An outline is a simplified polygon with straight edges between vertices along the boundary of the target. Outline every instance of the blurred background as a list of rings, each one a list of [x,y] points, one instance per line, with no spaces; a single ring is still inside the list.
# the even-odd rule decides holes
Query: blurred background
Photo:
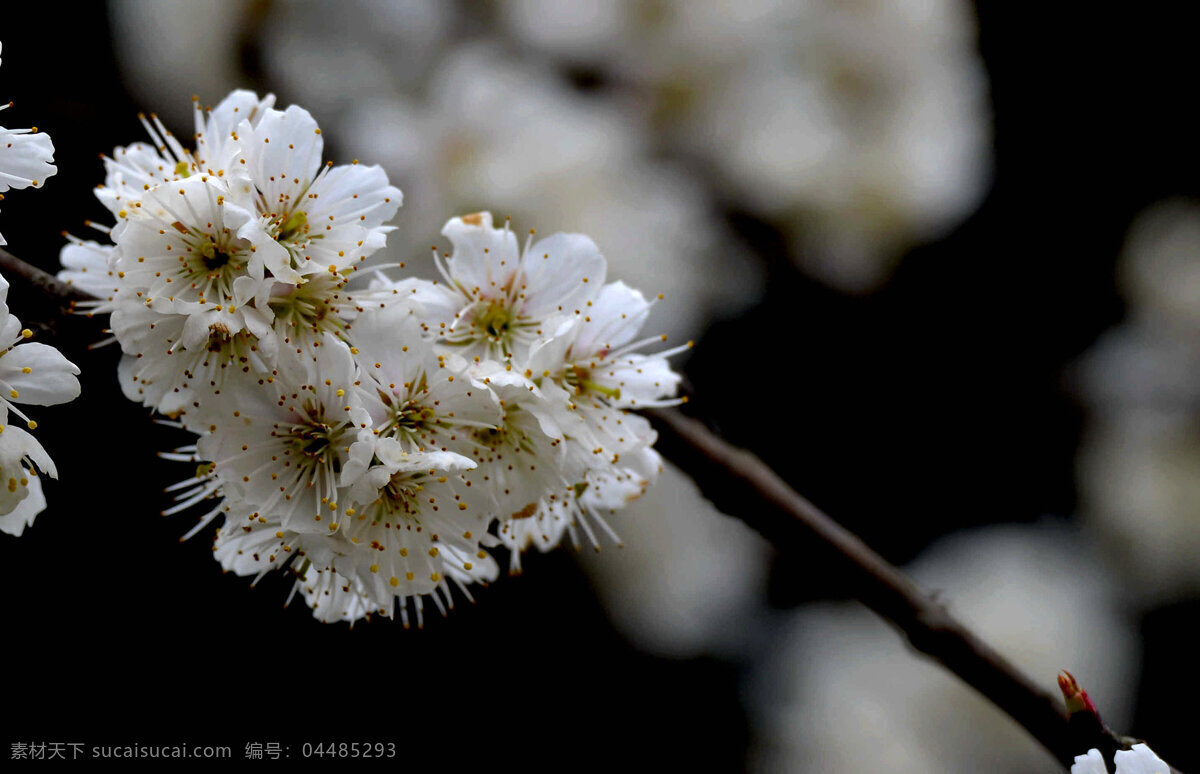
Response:
[[[1181,770],[1200,768],[1185,703],[1200,687],[1192,625],[1200,618],[1200,207],[1200,167],[1186,110],[1195,68],[1181,15],[1148,6],[1110,15],[939,0],[488,0],[113,0],[59,10],[47,4],[5,12],[0,98],[15,100],[4,126],[37,126],[54,137],[59,173],[40,190],[8,193],[0,220],[10,251],[53,272],[64,230],[90,238],[85,219],[107,217],[90,190],[103,179],[98,154],[144,138],[136,113],[155,112],[181,137],[191,136],[191,95],[214,105],[233,87],[251,88],[306,107],[322,125],[327,160],[382,164],[406,196],[385,257],[426,276],[446,218],[482,208],[513,217],[514,227],[588,232],[608,257],[610,277],[664,295],[647,330],[698,343],[685,361],[691,413],[768,462],[804,494],[913,576],[1050,691],[1058,669],[1071,669],[1115,728],[1143,738]],[[523,577],[505,577],[418,632],[381,619],[353,627],[319,625],[301,604],[283,609],[290,581],[222,576],[206,532],[181,545],[192,519],[157,515],[170,501],[160,490],[192,472],[155,454],[188,441],[119,395],[115,349],[86,350],[100,324],[44,319],[14,280],[9,306],[84,368],[84,398],[68,407],[38,411],[39,437],[58,463],[61,480],[45,482],[50,507],[22,537],[0,539],[9,714],[0,741],[246,745],[347,741],[396,741],[409,754],[551,766],[599,765],[809,772],[1053,772],[1057,764],[1014,724],[942,670],[912,655],[891,628],[842,595],[817,551],[781,556],[741,523],[713,511],[686,476],[674,470],[614,524],[626,545],[526,557]]]

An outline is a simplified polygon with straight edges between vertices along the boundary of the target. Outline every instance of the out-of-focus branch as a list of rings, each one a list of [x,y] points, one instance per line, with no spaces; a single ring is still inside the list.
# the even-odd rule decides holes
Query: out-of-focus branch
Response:
[[[1069,769],[1075,757],[1090,749],[1115,750],[1124,742],[1099,723],[1089,728],[1070,722],[1063,705],[972,632],[909,578],[790,487],[759,458],[720,439],[698,421],[671,410],[658,409],[647,412],[659,435],[656,448],[695,479],[704,494],[721,510],[744,521],[768,539],[784,555],[817,542],[827,548],[832,567],[850,587],[853,596],[900,629],[915,649],[937,660],[1013,718]]]
[[[0,248],[0,271],[13,287],[8,294],[8,305],[34,332],[40,341],[52,343],[72,357],[82,357],[82,352],[78,350],[82,341],[95,338],[95,326],[79,315],[73,314],[75,303],[93,299],[86,293]]]
[[[9,277],[18,276],[28,285],[62,301],[71,302],[89,300],[91,296],[70,285],[59,280],[52,275],[24,261],[0,247],[0,268]]]
[[[827,548],[834,572],[839,572],[853,596],[901,629],[913,647],[940,662],[1021,724],[1069,770],[1075,756],[1093,747],[1111,751],[1126,743],[1099,722],[1091,725],[1070,722],[1062,705],[947,612],[914,582],[795,491],[757,457],[720,439],[697,421],[672,410],[652,410],[647,412],[659,434],[658,447],[666,457],[690,474],[719,509],[748,523],[784,554],[815,542]],[[90,296],[0,248],[0,268],[9,280],[17,279],[38,290],[64,312]]]

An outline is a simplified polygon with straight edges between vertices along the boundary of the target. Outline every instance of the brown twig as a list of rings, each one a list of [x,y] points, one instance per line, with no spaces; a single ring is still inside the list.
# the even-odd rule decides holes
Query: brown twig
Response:
[[[86,293],[0,248],[0,271],[10,283],[17,283],[23,292],[9,292],[8,305],[35,333],[41,341],[51,343],[65,351],[76,350],[83,338],[95,337],[94,326],[87,324],[82,316],[74,314],[76,303],[94,299]],[[81,338],[78,334],[87,328],[87,335]],[[71,351],[70,355],[78,357],[79,351]]]
[[[20,277],[28,285],[55,299],[60,303],[64,301],[71,303],[88,300],[93,297],[70,285],[59,280],[52,275],[24,261],[0,247],[0,268],[7,277]]]
[[[1081,739],[1079,724],[1070,725],[1063,705],[1050,693],[1038,685],[967,628],[909,578],[790,487],[775,472],[750,452],[734,447],[710,432],[702,423],[669,409],[647,412],[659,435],[656,448],[693,478],[719,509],[748,523],[784,554],[812,545],[814,540],[827,548],[835,567],[852,586],[856,598],[901,630],[915,649],[937,660],[1013,718],[1069,769],[1075,757],[1093,747],[1103,750],[1121,746],[1117,738],[1100,725]]]

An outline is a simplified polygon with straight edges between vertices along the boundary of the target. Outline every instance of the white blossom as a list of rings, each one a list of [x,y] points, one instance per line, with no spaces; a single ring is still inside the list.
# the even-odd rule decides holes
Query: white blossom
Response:
[[[237,162],[252,180],[255,207],[264,228],[288,253],[289,263],[271,270],[279,279],[297,284],[302,276],[358,263],[383,246],[390,227],[382,225],[394,216],[403,199],[400,190],[390,185],[381,167],[354,164],[334,166],[331,161],[322,167],[323,138],[316,122],[305,109],[293,105],[285,111],[269,109],[258,123],[243,121],[237,128],[242,154]]]
[[[451,219],[441,232],[453,243],[453,252],[438,263],[447,284],[442,305],[427,304],[429,325],[443,342],[454,347],[465,358],[480,356],[499,361],[526,359],[530,343],[546,332],[546,322],[560,314],[579,315],[591,299],[597,296],[605,280],[606,264],[596,245],[588,237],[577,234],[559,234],[534,242],[532,230],[523,249],[518,249],[517,237],[507,226],[495,229],[489,211]]]
[[[223,486],[257,509],[273,515],[285,528],[300,532],[337,531],[344,480],[342,472],[362,431],[370,435],[371,420],[354,386],[355,374],[348,349],[332,340],[319,348],[306,382],[292,386],[275,380],[258,389],[242,389],[235,400],[224,403],[225,412],[210,414],[208,432],[196,443],[201,458],[212,463]]]
[[[389,594],[402,598],[430,595],[443,584],[451,572],[481,580],[493,578],[494,563],[481,548],[491,517],[479,498],[472,498],[460,473],[476,466],[473,461],[452,452],[406,452],[396,439],[380,438],[370,450],[375,461],[356,479],[346,496],[345,516],[340,534],[344,539],[327,545],[336,555],[329,563],[344,577],[356,578],[374,591],[374,599]],[[346,474],[354,477],[353,459]],[[484,577],[476,577],[481,567],[487,569]]]
[[[501,422],[502,412],[495,395],[484,385],[467,372],[466,363],[459,356],[439,354],[425,336],[414,308],[405,297],[405,303],[367,308],[353,323],[354,353],[367,388],[374,387],[379,400],[368,405],[374,407],[376,427],[380,435],[397,439],[409,451],[447,450],[461,447],[461,441],[477,429],[495,428]]]

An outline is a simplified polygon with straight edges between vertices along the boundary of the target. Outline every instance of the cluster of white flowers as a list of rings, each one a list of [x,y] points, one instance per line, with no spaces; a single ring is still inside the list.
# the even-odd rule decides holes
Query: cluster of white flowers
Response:
[[[111,314],[111,329],[123,351],[119,375],[125,393],[199,435],[196,443],[172,456],[198,463],[196,477],[178,485],[175,511],[215,501],[193,532],[222,515],[213,550],[224,568],[248,576],[288,567],[298,575],[296,586],[321,621],[354,620],[374,614],[409,616],[410,600],[420,622],[424,596],[443,610],[452,603],[449,587],[494,579],[500,568],[486,549],[503,545],[518,571],[520,551],[534,544],[545,551],[580,530],[595,542],[597,529],[613,535],[603,516],[640,495],[661,469],[650,423],[626,410],[673,403],[679,380],[665,359],[677,349],[647,356],[636,351],[659,338],[636,340],[653,303],[620,282],[605,284],[606,262],[590,238],[572,233],[519,242],[507,224],[497,228],[487,212],[452,219],[443,230],[454,251],[434,256],[444,281],[388,277],[378,270],[359,288],[347,287],[359,264],[382,246],[402,196],[379,167],[322,165],[322,134],[311,116],[299,106],[277,111],[272,100],[239,90],[211,110],[196,107],[195,150],[182,147],[153,116],[144,122],[155,145],[130,144],[106,159],[107,178],[96,194],[118,219],[107,245],[75,240],[64,249],[62,278],[97,297],[88,311]]]
[[[31,430],[38,425],[15,404],[50,405],[71,401],[79,395],[78,369],[52,346],[26,341],[34,335],[9,311],[8,302],[9,282],[0,274],[0,438],[0,531],[19,536],[47,504],[37,474],[38,469],[57,479],[57,472],[52,460],[39,442],[25,430],[9,424],[10,412],[21,418]],[[49,136],[34,129],[10,129],[0,126],[0,195],[11,188],[38,187],[57,170],[53,163],[54,146]],[[7,244],[0,234],[0,245]]]

